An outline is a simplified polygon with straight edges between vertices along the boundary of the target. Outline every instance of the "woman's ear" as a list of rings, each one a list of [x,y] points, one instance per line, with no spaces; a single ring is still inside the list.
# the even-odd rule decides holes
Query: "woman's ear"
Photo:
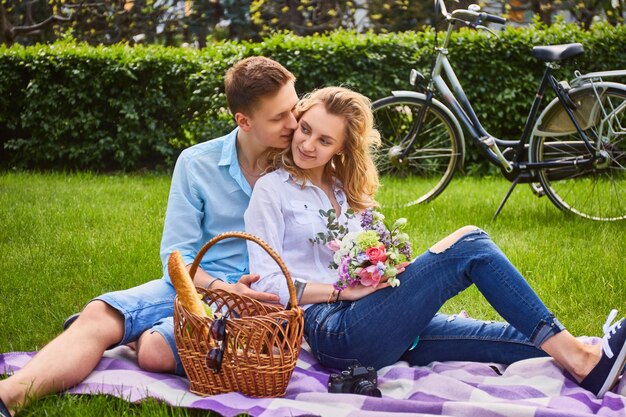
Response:
[[[240,112],[237,112],[234,117],[237,124],[242,130],[247,132],[251,130],[250,118],[244,114]]]

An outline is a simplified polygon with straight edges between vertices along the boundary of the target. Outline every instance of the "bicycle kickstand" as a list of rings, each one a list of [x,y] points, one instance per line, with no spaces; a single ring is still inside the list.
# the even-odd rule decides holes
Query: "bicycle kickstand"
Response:
[[[497,209],[492,218],[494,221],[498,215],[501,211],[504,205],[510,196],[512,192],[521,179],[521,175],[518,175],[512,183]]]

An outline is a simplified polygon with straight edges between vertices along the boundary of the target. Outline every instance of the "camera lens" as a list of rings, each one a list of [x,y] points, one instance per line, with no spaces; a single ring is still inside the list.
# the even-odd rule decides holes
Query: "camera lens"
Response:
[[[380,397],[382,396],[381,392],[371,381],[367,380],[360,380],[351,387],[351,393],[369,396],[376,397]]]

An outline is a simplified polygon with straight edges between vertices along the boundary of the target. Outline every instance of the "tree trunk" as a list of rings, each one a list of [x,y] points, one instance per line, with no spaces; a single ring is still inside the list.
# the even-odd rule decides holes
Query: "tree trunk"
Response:
[[[546,2],[542,0],[530,0],[532,12],[540,16],[541,22],[549,26],[552,22],[552,15],[554,11],[552,1]]]
[[[14,40],[14,35],[13,26],[9,20],[7,12],[3,4],[0,2],[0,42],[8,46],[12,45]]]

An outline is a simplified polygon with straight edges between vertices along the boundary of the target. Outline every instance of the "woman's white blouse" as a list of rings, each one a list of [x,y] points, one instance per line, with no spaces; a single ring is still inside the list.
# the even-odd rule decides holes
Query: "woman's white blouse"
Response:
[[[338,279],[337,270],[328,268],[334,253],[323,244],[310,242],[317,234],[327,232],[327,219],[321,216],[320,209],[326,211],[332,208],[332,204],[324,192],[318,187],[308,182],[303,186],[292,179],[290,174],[282,169],[264,175],[255,183],[249,206],[244,215],[246,232],[258,236],[272,247],[284,261],[293,279],[297,278],[320,283],[335,283]],[[278,265],[258,244],[248,241],[250,273],[260,275],[261,279],[252,285],[254,290],[278,294],[283,305],[290,299],[286,281]],[[333,190],[341,209],[339,222],[347,226],[349,231],[361,231],[360,216],[346,218],[345,213],[349,209],[344,192],[338,182]]]

